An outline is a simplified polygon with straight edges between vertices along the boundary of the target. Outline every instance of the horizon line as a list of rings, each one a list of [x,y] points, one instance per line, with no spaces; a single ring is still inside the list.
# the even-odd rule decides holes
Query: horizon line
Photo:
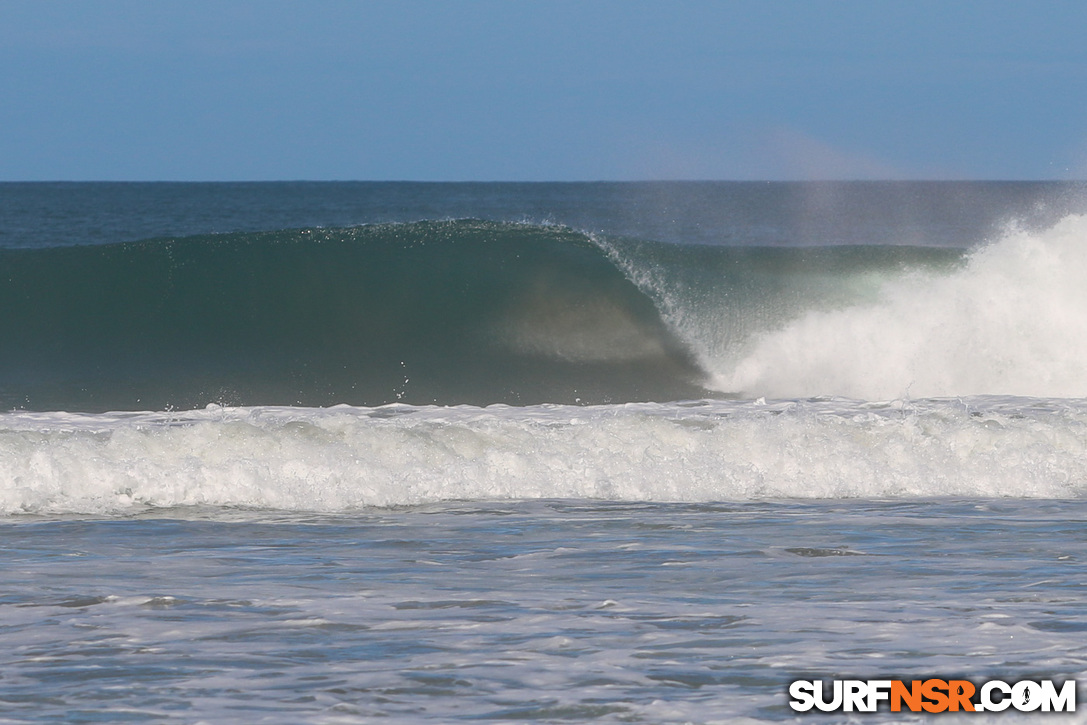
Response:
[[[813,179],[607,179],[565,180],[496,180],[374,179],[337,179],[284,178],[280,179],[0,179],[0,184],[282,184],[286,183],[309,184],[342,183],[375,184],[472,184],[487,185],[510,184],[538,185],[549,184],[587,185],[592,184],[839,184],[862,184],[867,183],[890,184],[989,183],[1065,183],[1078,184],[1087,183],[1087,179],[1021,178],[931,178]]]

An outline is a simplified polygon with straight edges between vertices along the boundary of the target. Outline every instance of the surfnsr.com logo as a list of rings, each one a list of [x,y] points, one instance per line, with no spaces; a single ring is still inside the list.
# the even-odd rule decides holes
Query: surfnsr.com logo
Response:
[[[1023,680],[1013,683],[996,680],[985,681],[979,686],[968,680],[951,680],[933,679],[905,681],[899,680],[847,680],[825,682],[821,680],[795,680],[789,686],[790,706],[794,711],[807,712],[814,709],[825,712],[875,712],[884,706],[892,712],[908,711],[933,713],[950,712],[999,712],[1011,709],[1021,712],[1074,712],[1076,708],[1076,681],[1067,679],[1059,687],[1051,680]]]

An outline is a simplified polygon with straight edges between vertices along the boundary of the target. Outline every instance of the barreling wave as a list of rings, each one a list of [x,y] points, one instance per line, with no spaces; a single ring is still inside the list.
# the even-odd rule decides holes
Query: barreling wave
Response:
[[[683,344],[665,325],[652,301],[622,274],[587,236],[565,228],[464,220],[202,236],[94,246],[0,251],[0,404],[7,408],[97,411],[186,409],[213,402],[235,405],[294,405],[469,404],[596,403],[701,397],[703,373]]]
[[[129,514],[176,507],[271,509],[291,511],[345,511],[374,506],[415,505],[459,500],[570,499],[682,502],[792,498],[1079,497],[1087,493],[1087,408],[1082,401],[979,398],[876,404],[836,399],[785,402],[713,401],[592,406],[454,407],[392,405],[378,408],[218,408],[178,413],[67,414],[14,412],[0,415],[0,514]]]
[[[662,402],[709,397],[792,398],[832,395],[868,400],[969,395],[1087,397],[1087,217],[1072,215],[1043,231],[1012,230],[978,250],[899,246],[755,247],[680,245],[581,233],[564,227],[465,220],[213,235],[98,246],[0,250],[0,406],[36,410],[151,410],[200,408],[210,402],[228,405],[376,406],[397,402],[416,405]]]
[[[1058,397],[1087,397],[1087,216],[1069,215],[1047,230],[1010,229],[986,245],[969,251],[918,247],[863,246],[772,248],[667,247],[642,243],[621,246],[603,242],[617,263],[657,301],[667,322],[691,348],[711,375],[710,388],[742,397],[788,398],[831,395],[870,400],[968,395],[1008,395]]]

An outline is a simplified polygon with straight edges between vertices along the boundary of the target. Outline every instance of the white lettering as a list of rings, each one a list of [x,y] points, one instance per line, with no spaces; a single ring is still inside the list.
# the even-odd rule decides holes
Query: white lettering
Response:
[[[1028,680],[1024,680],[1016,683],[1012,688],[1012,703],[1015,708],[1022,712],[1028,712],[1036,710],[1041,706],[1041,696],[1042,692],[1041,687],[1038,683]]]
[[[1074,712],[1076,708],[1076,684],[1074,680],[1066,680],[1058,694],[1053,682],[1049,680],[1042,680],[1041,685],[1043,702],[1042,707],[1043,712],[1056,711]]]
[[[820,679],[815,682],[815,706],[820,710],[824,712],[832,712],[841,707],[843,698],[843,684],[841,680],[834,680],[832,684],[833,697],[829,703],[824,701],[823,696],[823,683]]]
[[[843,708],[845,712],[851,712],[855,710],[862,712],[868,711],[867,704],[867,692],[868,688],[866,682],[862,680],[845,680],[843,688],[844,692],[843,699]]]
[[[980,693],[981,703],[984,711],[994,711],[999,712],[1007,709],[1011,704],[1011,696],[1012,689],[1007,683],[999,680],[992,680],[985,683],[982,687]],[[1001,693],[1001,699],[993,701],[992,697],[992,693],[995,689]]]
[[[1059,687],[1051,680],[1022,680],[1011,684],[1000,680],[992,680],[982,683],[975,696],[967,698],[965,693],[972,690],[971,682],[951,679],[945,687],[940,680],[925,680],[921,692],[936,692],[936,699],[930,694],[924,695],[928,700],[915,700],[912,695],[914,682],[908,688],[902,687],[907,683],[889,680],[818,680],[796,680],[789,684],[790,706],[796,712],[807,712],[815,708],[823,712],[833,712],[840,709],[846,712],[878,712],[882,703],[893,704],[896,708],[904,706],[916,711],[941,712],[945,710],[973,710],[979,712],[1002,712],[1011,707],[1021,712],[1075,712],[1077,703],[1077,684],[1075,680],[1065,680]],[[892,702],[892,691],[897,693]],[[948,696],[942,694],[946,689]]]
[[[793,699],[789,703],[793,710],[801,712],[808,712],[815,704],[814,692],[815,688],[813,681],[798,680],[790,684],[789,693]]]
[[[891,684],[891,680],[868,680],[869,687],[867,701],[867,712],[877,712],[880,701],[889,701]]]

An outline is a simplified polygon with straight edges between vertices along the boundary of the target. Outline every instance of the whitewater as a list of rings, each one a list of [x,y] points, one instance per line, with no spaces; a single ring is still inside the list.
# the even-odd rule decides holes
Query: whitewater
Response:
[[[802,716],[787,708],[787,683],[798,678],[1083,679],[1087,661],[1083,525],[1087,504],[1087,224],[1080,185],[976,184],[0,184],[0,576],[0,720],[7,722],[362,722],[381,717],[397,722],[847,722],[849,714]],[[924,716],[882,712],[866,721],[920,721]],[[1019,720],[1008,712],[972,720]]]
[[[949,275],[915,273],[882,282],[873,302],[834,310],[810,311],[758,339],[748,354],[714,384],[728,389],[751,390],[780,398],[829,393],[864,399],[988,394],[1080,398],[1087,394],[1087,274],[1087,216],[1071,215],[1041,233],[1010,229],[992,243],[968,254],[962,268]]]
[[[395,404],[378,408],[222,408],[215,405],[198,412],[96,415],[7,413],[0,431],[0,480],[6,482],[0,504],[3,513],[75,513],[107,515],[184,506],[214,506],[330,512],[464,500],[571,499],[678,502],[796,498],[908,498],[942,496],[1080,498],[1087,490],[1087,402],[1058,400],[993,397],[868,404],[844,399],[787,401],[710,401],[592,406],[475,407],[415,407]]]

